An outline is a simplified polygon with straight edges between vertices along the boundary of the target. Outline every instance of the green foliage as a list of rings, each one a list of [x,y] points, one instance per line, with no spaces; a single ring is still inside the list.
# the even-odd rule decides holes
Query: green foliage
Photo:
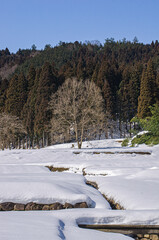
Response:
[[[140,119],[136,116],[134,117],[130,120],[130,122],[135,124],[136,125],[135,128],[138,132],[142,130],[144,128],[143,119]]]
[[[150,59],[148,63],[146,68],[144,70],[142,74],[141,83],[140,94],[138,104],[138,117],[140,118],[144,118],[148,116],[150,116],[150,111],[149,106],[150,106],[155,103],[156,99],[155,100],[156,79],[155,72],[152,60]]]
[[[129,140],[127,137],[126,139],[124,139],[121,145],[123,146],[121,147],[125,147],[128,146]]]
[[[132,141],[132,145],[138,144],[142,144],[144,143],[149,145],[152,144],[159,144],[159,106],[158,104],[154,104],[154,105],[150,107],[151,117],[148,117],[144,119],[140,119],[139,122],[142,127],[146,130],[150,132],[144,134],[140,136],[140,135],[133,139]]]
[[[50,64],[49,63],[45,63],[41,71],[37,89],[35,105],[35,114],[34,127],[34,131],[38,136],[42,136],[44,130],[46,125],[48,125],[48,123],[50,119],[50,113],[48,110],[48,102],[50,101],[50,97],[52,93],[53,93],[57,90],[57,86],[58,82],[57,78],[54,74],[54,70]]]
[[[35,114],[35,110],[37,95],[37,89],[39,84],[39,80],[41,71],[41,69],[37,69],[35,79],[34,84],[30,90],[28,96],[27,101],[23,108],[22,116],[24,124],[27,130],[27,132],[31,138],[34,136],[34,128]]]
[[[29,69],[28,76],[27,74],[28,88],[28,92],[31,90],[34,85],[35,78],[36,74],[35,68],[31,66]]]
[[[138,103],[138,98],[140,94],[140,81],[143,69],[142,64],[138,63],[130,69],[130,76],[128,88],[127,87],[130,99],[130,104],[129,117],[130,119],[134,117],[137,113]]]
[[[2,82],[0,78],[0,112],[4,112],[5,102],[6,98],[6,94],[9,83],[7,79],[4,79]]]
[[[31,47],[32,52],[33,51],[36,51],[37,48],[35,44],[34,43]]]
[[[154,105],[150,107],[150,111],[152,116],[142,120],[141,121],[143,125],[146,130],[150,131],[153,136],[159,136],[159,106],[158,104],[154,104]]]
[[[27,99],[27,81],[23,73],[18,74],[20,75],[15,74],[12,78],[9,83],[9,85],[6,96],[5,109],[5,111],[19,117],[21,116],[21,113],[24,105]]]
[[[133,147],[134,146],[139,144],[154,145],[159,144],[159,136],[154,136],[150,133],[144,133],[146,134],[136,136],[132,141],[131,143]]]
[[[159,45],[158,41],[147,44],[138,43],[137,38],[134,38],[133,43],[125,39],[117,42],[112,38],[106,40],[103,46],[97,42],[86,42],[82,43],[77,41],[73,43],[60,42],[57,46],[52,47],[48,43],[43,50],[36,50],[34,43],[30,49],[20,49],[14,54],[7,49],[0,51],[0,74],[2,81],[11,74],[9,85],[4,86],[3,81],[0,85],[0,112],[6,111],[16,115],[22,118],[30,134],[35,131],[40,133],[44,128],[44,124],[48,122],[49,116],[46,110],[50,92],[56,91],[61,84],[68,78],[76,77],[81,78],[85,81],[87,79],[91,80],[99,86],[103,95],[107,113],[114,119],[118,119],[122,122],[128,122],[133,116],[137,115],[141,118],[151,116],[151,112],[149,106],[159,101],[159,74],[157,70],[159,67]],[[134,122],[132,129],[136,132],[140,130],[143,124],[145,125],[150,120],[146,118],[146,122],[142,121],[140,123]],[[45,72],[43,68],[47,61],[54,70],[52,73],[48,70]],[[38,69],[42,69],[43,72],[37,76]],[[156,128],[151,130],[155,132]]]

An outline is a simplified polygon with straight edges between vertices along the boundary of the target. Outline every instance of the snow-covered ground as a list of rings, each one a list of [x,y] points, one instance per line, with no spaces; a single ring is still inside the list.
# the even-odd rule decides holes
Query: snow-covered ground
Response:
[[[148,147],[144,145],[136,148],[121,148],[121,142],[117,140],[103,140],[99,141],[85,142],[82,149],[78,151],[76,143],[74,149],[71,144],[65,144],[52,146],[44,149],[36,150],[11,150],[0,151],[0,203],[4,202],[27,203],[33,201],[37,203],[49,203],[58,202],[63,203],[67,202],[73,204],[86,201],[91,209],[78,209],[50,211],[14,212],[0,212],[0,233],[1,239],[6,240],[32,239],[37,240],[43,239],[47,240],[56,239],[117,239],[128,239],[130,238],[119,234],[105,233],[90,230],[86,230],[78,228],[78,223],[138,224],[159,224],[159,146],[152,147]],[[124,210],[110,210],[110,205],[103,197],[101,193],[113,199],[126,209]],[[44,166],[52,166],[57,167],[70,168],[65,172],[51,172]],[[98,183],[99,191],[85,184],[86,180],[92,181]],[[152,155],[139,155],[138,152],[148,152]],[[134,152],[129,155],[128,152]],[[83,172],[86,174],[84,177]]]

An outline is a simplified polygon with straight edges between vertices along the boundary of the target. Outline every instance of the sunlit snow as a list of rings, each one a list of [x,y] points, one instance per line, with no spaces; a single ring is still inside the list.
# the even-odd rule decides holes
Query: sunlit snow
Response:
[[[3,240],[17,240],[21,239],[25,240],[29,240],[74,239],[128,239],[130,238],[119,234],[105,233],[92,230],[85,230],[78,227],[78,223],[87,223],[91,224],[95,223],[124,224],[159,224],[159,156],[159,146],[152,147],[148,147],[144,145],[136,148],[121,148],[121,143],[116,140],[102,140],[100,141],[85,142],[82,149],[78,150],[75,143],[75,148],[72,148],[72,144],[67,144],[57,145],[38,150],[11,150],[0,151],[0,202],[4,202],[27,203],[33,201],[39,203],[48,203],[59,202],[63,204],[67,202],[74,204],[78,202],[87,202],[89,209],[77,209],[49,211],[11,212],[0,212],[0,235]],[[126,210],[110,210],[110,204],[103,198],[102,194],[106,195],[108,198],[112,198],[122,206]],[[45,166],[51,166],[69,168],[67,172],[52,172]],[[86,180],[92,181],[98,183],[99,191],[85,184]],[[136,152],[148,152],[152,155],[141,155]],[[123,152],[134,152],[131,154],[126,154]],[[83,172],[86,174],[84,177]]]

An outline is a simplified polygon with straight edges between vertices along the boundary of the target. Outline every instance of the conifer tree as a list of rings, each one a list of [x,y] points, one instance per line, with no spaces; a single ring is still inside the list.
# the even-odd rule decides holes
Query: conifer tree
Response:
[[[86,68],[84,59],[81,57],[80,56],[77,66],[77,71],[76,76],[77,74],[78,79],[85,79],[86,75],[86,73],[85,68]]]
[[[16,74],[14,75],[10,81],[9,86],[7,93],[7,97],[5,107],[5,111],[19,117],[21,116],[21,112],[25,103],[27,99],[27,82],[25,77],[23,73],[22,73],[18,75]]]
[[[95,65],[94,60],[93,62],[93,57],[88,57],[86,60],[86,77],[90,79],[91,78],[94,71]]]
[[[22,114],[24,124],[26,128],[27,132],[31,139],[32,140],[34,136],[34,129],[35,111],[35,107],[37,96],[37,91],[39,79],[40,78],[41,68],[40,68],[36,70],[36,74],[34,84],[31,89],[28,96],[26,104],[24,106]]]
[[[156,97],[155,95],[156,99],[156,101],[159,105],[159,72],[156,77],[156,93],[155,91],[156,95]]]
[[[25,103],[26,103],[27,99],[27,81],[23,73],[20,73],[18,77],[17,93],[18,100],[17,111],[18,109],[20,114],[21,112],[23,108]],[[22,115],[21,114],[16,115],[18,116]]]
[[[140,82],[143,68],[141,64],[138,64],[131,69],[129,85],[128,88],[129,88],[130,104],[130,114],[129,118],[131,119],[137,114],[138,102],[138,98],[140,94]]]
[[[9,83],[7,79],[3,79],[5,80],[0,80],[0,112],[3,112],[5,107],[6,95],[7,90]]]
[[[45,63],[43,67],[42,68],[40,76],[38,85],[37,92],[35,107],[35,116],[34,127],[34,131],[37,136],[42,137],[42,135],[45,129],[46,124],[47,125],[50,118],[50,111],[48,111],[48,102],[50,101],[50,97],[52,93],[53,93],[57,90],[57,86],[58,82],[57,81],[57,77],[54,75],[52,67],[49,63]]]
[[[18,80],[18,76],[16,73],[11,79],[9,83],[9,87],[7,91],[7,95],[6,95],[7,97],[5,105],[5,111],[8,113],[13,113],[11,114],[16,115],[20,113],[18,112],[17,111],[18,99],[17,92]]]
[[[103,60],[103,61],[100,68],[98,73],[97,84],[102,90],[102,91],[105,101],[107,107],[106,111],[108,109],[110,110],[109,114],[115,118],[117,110],[117,106],[116,102],[118,85],[118,74],[116,70],[116,66],[115,65],[110,63],[106,60]],[[108,86],[108,90],[107,88]]]
[[[68,62],[62,66],[59,71],[59,75],[61,76],[62,75],[66,78],[74,76],[73,67],[70,62]]]
[[[28,73],[27,77],[28,85],[28,92],[31,90],[34,84],[36,73],[35,68],[32,66],[31,66]]]
[[[93,72],[91,80],[97,84],[98,75],[100,67],[100,65],[101,64],[97,63],[95,68]]]
[[[152,60],[149,60],[149,61],[146,68],[143,71],[141,81],[140,91],[140,95],[138,101],[138,117],[140,118],[144,118],[150,115],[150,109],[149,107],[153,105],[155,102],[155,96],[154,91],[156,83],[155,71],[153,65]]]
[[[103,94],[103,95],[105,102],[106,109],[109,114],[111,114],[113,110],[113,95],[112,90],[108,81],[109,80],[105,80],[104,83],[102,90]]]
[[[129,68],[125,68],[122,75],[122,80],[120,84],[120,89],[118,93],[119,93],[120,105],[120,119],[121,119],[125,122],[129,121],[130,119],[129,120],[130,110],[130,101],[129,88],[130,74],[130,70]]]

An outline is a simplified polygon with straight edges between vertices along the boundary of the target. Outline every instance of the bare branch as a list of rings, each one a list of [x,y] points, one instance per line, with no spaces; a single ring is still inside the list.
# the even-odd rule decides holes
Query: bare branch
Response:
[[[94,82],[78,80],[76,78],[72,78],[66,80],[56,93],[52,95],[51,100],[49,105],[52,112],[52,118],[51,122],[52,128],[52,132],[55,134],[61,134],[69,130],[71,133],[75,132],[76,141],[78,142],[78,146],[81,147],[82,143],[83,137],[88,134],[88,129],[92,128],[92,131],[101,128],[103,122],[104,116],[103,108],[104,102],[99,88],[95,84]]]

